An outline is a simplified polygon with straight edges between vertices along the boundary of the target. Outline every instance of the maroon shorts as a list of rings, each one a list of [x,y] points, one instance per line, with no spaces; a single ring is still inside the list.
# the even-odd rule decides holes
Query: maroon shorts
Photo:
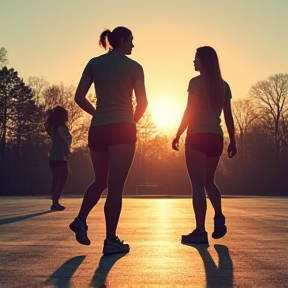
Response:
[[[67,161],[65,160],[49,160],[49,166],[51,169],[61,167],[67,167],[68,165]]]
[[[207,155],[207,157],[220,157],[222,153],[223,149],[223,136],[219,134],[213,133],[199,133],[195,134],[187,134],[185,142],[185,145],[193,149],[203,153]]]
[[[98,126],[91,126],[89,130],[88,139],[88,145],[90,149],[96,152],[103,152],[108,150],[109,146],[119,144],[132,144],[137,141],[136,136],[136,124],[128,122],[118,122],[120,123],[115,123]]]

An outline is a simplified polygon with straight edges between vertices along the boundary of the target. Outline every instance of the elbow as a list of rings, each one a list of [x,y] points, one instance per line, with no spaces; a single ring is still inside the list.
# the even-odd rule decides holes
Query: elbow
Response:
[[[77,102],[75,103],[79,105],[82,101],[81,102],[82,98],[77,92],[74,97],[74,101]]]

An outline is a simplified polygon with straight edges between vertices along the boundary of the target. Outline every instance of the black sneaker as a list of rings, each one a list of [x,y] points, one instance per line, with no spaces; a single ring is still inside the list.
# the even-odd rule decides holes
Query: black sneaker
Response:
[[[53,204],[50,208],[52,210],[58,211],[62,211],[65,210],[65,207],[58,203],[57,204]]]
[[[87,235],[88,228],[89,227],[80,220],[76,217],[73,222],[69,225],[70,229],[77,235],[75,235],[76,239],[80,244],[85,245],[90,245],[91,242],[90,241]]]
[[[186,235],[182,235],[182,238],[181,243],[188,244],[193,244],[191,243],[198,244],[208,244],[208,238],[207,233],[208,232],[204,231],[198,229],[193,230],[190,234]]]
[[[214,232],[212,234],[212,238],[217,239],[218,239],[224,236],[227,232],[227,228],[225,224],[225,217],[222,213],[218,213],[217,215],[216,213],[213,219],[214,219]]]
[[[118,236],[116,236],[116,238],[114,242],[107,239],[104,240],[103,254],[106,255],[110,255],[120,253],[128,253],[130,250],[130,248],[128,244],[124,244],[124,240],[120,240]]]

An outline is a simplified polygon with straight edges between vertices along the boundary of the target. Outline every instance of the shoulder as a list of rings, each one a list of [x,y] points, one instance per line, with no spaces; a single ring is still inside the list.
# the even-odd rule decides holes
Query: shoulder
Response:
[[[110,57],[111,54],[108,51],[107,53],[97,56],[94,57],[90,59],[87,63],[87,65],[94,65],[96,63],[104,61],[109,61]]]
[[[189,84],[188,91],[191,92],[198,94],[199,94],[202,81],[202,79],[200,75],[195,77],[194,76],[191,80],[190,78]]]
[[[127,63],[127,64],[136,69],[140,69],[141,70],[143,69],[141,65],[136,61],[126,56],[124,58]]]
[[[199,75],[195,77],[194,76],[191,80],[190,78],[189,84],[196,85],[200,85],[200,84],[202,80],[201,76]]]
[[[224,80],[223,80],[225,85],[226,93],[225,93],[228,97],[230,100],[232,97],[232,95],[230,87],[228,83]]]
[[[230,87],[228,83],[223,79],[225,86],[226,87],[230,89]]]
[[[194,82],[198,82],[201,81],[202,78],[201,75],[197,75],[199,76],[196,76],[190,79],[190,81]]]
[[[137,79],[143,79],[144,77],[144,71],[142,66],[137,62],[126,56],[124,58],[127,65],[125,65],[129,72],[131,76]]]
[[[97,56],[90,59],[87,63],[87,65],[90,65],[94,63],[98,63],[97,62],[102,60],[106,58],[104,57],[108,54],[102,54],[104,55]]]
[[[62,126],[58,126],[57,129],[58,132],[66,132],[68,128],[66,125],[60,125]]]
[[[69,132],[69,128],[65,125],[62,125],[57,127],[57,131],[62,135],[65,134],[65,135]]]

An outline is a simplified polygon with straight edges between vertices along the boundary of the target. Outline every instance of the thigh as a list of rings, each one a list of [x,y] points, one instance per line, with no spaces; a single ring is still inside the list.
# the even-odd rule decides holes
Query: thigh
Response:
[[[66,167],[68,166],[68,164],[66,160],[49,160],[49,167],[52,169]]]
[[[213,133],[207,133],[207,140],[206,138],[207,144],[207,153],[206,153],[208,157],[213,157],[213,158],[222,156],[221,155],[223,150],[223,136],[219,134]],[[213,160],[212,162],[214,162]]]
[[[217,169],[220,158],[221,157],[207,157],[206,164],[206,182],[207,184],[212,183],[214,183],[214,181],[216,170]]]
[[[135,152],[135,143],[131,144],[121,144],[113,145],[109,146],[109,184],[123,184],[125,181],[129,172],[131,165],[132,164]]]
[[[88,137],[88,146],[90,149],[90,151],[97,152],[107,152],[108,149],[107,144],[106,138],[108,133],[110,133],[107,130],[107,125],[104,125],[100,126],[92,126],[89,128]],[[96,153],[95,156],[96,157],[100,156],[101,159],[101,154],[97,155]],[[95,155],[94,154],[90,156],[92,157],[91,158]],[[92,161],[93,163],[93,158]]]
[[[62,178],[67,178],[69,174],[69,172],[68,165],[66,166],[59,167],[59,172]]]
[[[207,157],[205,153],[196,150],[186,145],[185,148],[185,155],[186,165],[191,182],[193,188],[195,188],[200,187],[198,186],[204,187],[205,183],[206,173],[206,159]]]
[[[108,155],[108,151],[100,152],[94,151],[90,149],[90,154],[93,166],[95,177],[97,180],[105,182],[106,185],[107,183],[108,176],[109,170]]]

